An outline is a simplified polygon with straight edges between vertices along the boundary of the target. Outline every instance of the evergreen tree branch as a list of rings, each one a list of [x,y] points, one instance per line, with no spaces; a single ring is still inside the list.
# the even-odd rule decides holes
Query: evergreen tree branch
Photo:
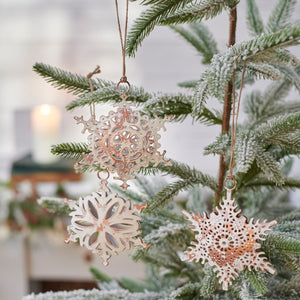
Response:
[[[204,0],[197,3],[193,3],[181,10],[178,10],[173,14],[161,20],[160,24],[163,25],[180,24],[187,23],[200,22],[203,20],[211,19],[215,17],[228,8],[226,1],[220,0]],[[239,1],[235,1],[236,5]]]
[[[87,154],[91,152],[88,149],[88,145],[84,143],[63,143],[52,146],[51,151],[52,154],[57,155],[63,158],[78,160],[82,159],[82,155],[83,153]]]
[[[202,94],[205,92],[206,96],[209,92],[209,94],[219,99],[222,99],[224,94],[227,83],[231,81],[234,61],[239,54],[243,55],[238,59],[237,64],[241,63],[245,58],[248,62],[257,62],[266,61],[264,56],[267,52],[268,60],[272,62],[272,57],[278,58],[277,57],[278,52],[270,51],[272,49],[277,49],[281,47],[285,47],[297,44],[300,37],[300,26],[291,26],[283,29],[275,33],[268,34],[264,34],[257,38],[251,40],[245,43],[236,44],[230,48],[223,54],[218,54],[213,57],[211,65],[211,68],[204,73],[201,79],[202,82],[207,82],[207,84],[203,86],[197,87],[197,93]]]
[[[194,24],[190,24],[189,26],[191,29],[198,37],[203,43],[206,49],[207,55],[209,59],[209,63],[210,62],[213,55],[218,53],[217,43],[214,38],[208,27],[201,23],[192,23]]]
[[[178,83],[178,85],[179,87],[191,89],[196,87],[198,83],[198,80],[189,80],[191,81],[186,81]]]
[[[77,107],[83,107],[89,105],[93,103],[97,104],[98,103],[118,103],[122,101],[119,93],[116,88],[116,87],[113,83],[112,85],[96,90],[92,93],[90,92],[83,95],[80,95],[78,99],[74,100],[66,106],[66,110],[71,110]],[[131,86],[127,101],[139,103],[143,103],[150,99],[151,95],[143,90],[144,89]]]
[[[150,8],[143,12],[140,17],[137,18],[135,22],[128,35],[126,52],[127,52],[129,56],[134,56],[136,51],[138,47],[142,42],[145,38],[147,36],[152,32],[156,25],[157,25],[166,17],[174,12],[178,9],[183,8],[187,4],[193,0],[170,0],[168,1],[160,1],[156,3]]]
[[[289,24],[289,20],[294,9],[296,2],[295,0],[279,0],[276,5],[272,11],[268,21],[267,27],[267,31],[271,32],[275,32],[283,28]]]
[[[213,268],[208,265],[204,267],[205,273],[204,277],[201,283],[200,295],[203,297],[208,298],[206,297],[211,297],[215,291],[217,287],[218,281],[218,279],[215,272],[214,272]]]
[[[215,52],[212,51],[211,47],[209,47],[207,39],[209,33],[208,32],[206,28],[204,26],[202,29],[204,32],[206,29],[206,32],[202,34],[201,38],[192,33],[188,30],[181,26],[176,26],[170,25],[170,28],[176,32],[181,36],[195,48],[197,52],[201,54],[203,58],[202,61],[203,64],[209,64]],[[198,28],[199,33],[201,32],[200,28]],[[200,23],[196,25],[200,27]],[[205,39],[207,40],[203,40],[203,34]]]
[[[263,251],[270,252],[274,249],[284,252],[296,254],[300,254],[300,241],[296,239],[289,237],[284,236],[283,234],[273,233],[269,233],[266,237],[264,241],[261,242]]]
[[[67,216],[72,210],[69,207],[65,202],[63,198],[51,197],[42,197],[37,200],[37,201],[39,205],[47,209],[49,212],[54,213],[57,215]]]
[[[170,299],[178,300],[182,300],[199,299],[199,290],[201,286],[201,284],[196,282],[197,283],[188,283],[182,287],[180,287],[174,291],[170,293]]]
[[[255,36],[262,34],[264,30],[264,26],[259,11],[255,2],[255,0],[247,0],[247,22],[248,28],[252,35]]]
[[[292,133],[299,129],[300,127],[300,112],[295,112],[297,113],[293,113],[274,118],[269,120],[265,123],[258,126],[255,130],[255,136],[260,139],[265,140],[263,141],[268,142],[273,143],[277,141],[277,137],[280,135]]]
[[[144,208],[144,213],[152,213],[156,211],[159,208],[166,206],[172,198],[173,199],[181,190],[186,190],[192,186],[201,182],[201,180],[197,180],[193,179],[195,180],[181,180],[170,184],[164,188],[157,194],[148,202],[148,206],[145,210]]]
[[[246,183],[245,186],[248,187],[265,186],[274,188],[276,187],[281,189],[286,188],[292,189],[295,188],[300,188],[300,180],[295,179],[291,178],[283,178],[284,183],[280,186],[279,186],[273,181],[269,180],[266,178],[258,178],[254,180]]]
[[[149,175],[152,174],[154,175],[158,173],[158,171],[162,172],[163,174],[175,176],[180,178],[183,180],[188,180],[195,181],[195,185],[199,180],[201,185],[206,186],[213,190],[217,189],[217,184],[215,179],[212,176],[206,175],[199,171],[194,168],[190,168],[188,165],[171,160],[171,162],[172,166],[165,166],[164,164],[160,164],[156,167],[158,168],[152,168],[154,167],[150,166],[146,168],[141,168],[141,173],[145,175]]]
[[[249,271],[246,267],[245,272],[247,280],[249,280],[251,284],[255,289],[259,295],[263,295],[268,291],[267,282],[265,275],[262,272],[253,270]]]
[[[264,79],[279,80],[281,77],[280,71],[274,66],[266,64],[260,63],[261,64],[257,64],[249,62],[246,66],[246,69],[250,76],[254,77],[254,76],[258,79]]]
[[[65,71],[61,69],[42,63],[37,63],[33,66],[33,70],[37,73],[53,86],[59,90],[63,89],[76,95],[85,93],[90,91],[90,87],[89,82],[86,76],[84,76]],[[111,82],[98,79],[91,79],[93,86],[95,90],[101,88],[114,84]]]

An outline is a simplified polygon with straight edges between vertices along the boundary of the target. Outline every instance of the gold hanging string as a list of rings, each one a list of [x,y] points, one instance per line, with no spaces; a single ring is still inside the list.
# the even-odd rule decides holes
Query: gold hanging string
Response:
[[[246,64],[246,60],[244,60],[242,75],[241,82],[238,99],[237,109],[234,107],[236,107],[235,86],[235,75],[236,63],[241,54],[239,54],[235,60],[234,63],[233,73],[232,84],[233,90],[232,117],[231,139],[231,154],[229,166],[229,173],[224,182],[224,186],[228,189],[226,186],[226,180],[233,180],[234,182],[234,187],[229,190],[234,190],[236,186],[236,182],[233,173],[234,151],[236,139],[237,131],[237,125],[239,113],[241,98],[243,87],[244,79]]]
[[[93,72],[88,73],[87,78],[89,82],[90,87],[92,94],[94,91],[94,89],[93,84],[91,79],[94,74],[97,74],[101,72],[100,67],[97,65]],[[90,111],[92,119],[95,119],[95,103],[91,103],[90,106]]]
[[[123,35],[121,27],[121,25],[119,13],[118,0],[115,0],[116,12],[118,27],[120,38],[122,54],[123,63],[122,65],[123,69],[123,73],[121,78],[118,84],[117,85],[117,89],[120,83],[125,83],[129,86],[130,86],[128,80],[127,82],[126,69],[126,44],[127,40],[128,22],[128,8],[129,0],[126,0],[126,14],[125,18],[124,37]]]

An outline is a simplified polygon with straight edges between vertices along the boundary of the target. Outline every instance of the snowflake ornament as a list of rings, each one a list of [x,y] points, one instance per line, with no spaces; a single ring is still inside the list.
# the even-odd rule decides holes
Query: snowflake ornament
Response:
[[[268,223],[265,219],[261,224],[258,219],[255,223],[252,217],[248,224],[245,216],[238,216],[241,210],[236,211],[238,207],[231,198],[231,191],[227,191],[227,197],[223,199],[223,204],[208,216],[204,211],[203,218],[200,214],[196,215],[192,212],[191,214],[183,210],[183,213],[191,223],[194,232],[198,232],[195,237],[198,242],[190,242],[193,246],[189,247],[182,258],[182,260],[194,261],[198,262],[201,258],[203,265],[207,260],[210,266],[215,267],[215,271],[218,271],[217,275],[224,290],[228,290],[228,285],[232,285],[232,280],[238,275],[238,271],[242,271],[247,267],[250,272],[252,267],[255,270],[267,271],[272,274],[275,272],[270,263],[265,261],[264,252],[257,250],[262,246],[257,240],[264,240],[265,232],[271,230],[270,228],[278,223],[275,220]]]
[[[165,130],[164,123],[171,120],[172,116],[167,116],[163,119],[159,119],[156,115],[154,120],[150,120],[148,116],[139,114],[139,111],[134,111],[126,101],[128,97],[123,91],[122,99],[122,103],[118,106],[117,111],[110,111],[108,116],[100,116],[99,120],[91,119],[85,122],[82,117],[75,117],[77,124],[83,124],[84,126],[82,133],[89,132],[88,141],[88,148],[90,151],[89,155],[82,154],[83,159],[75,165],[75,168],[82,169],[86,166],[92,166],[95,170],[106,169],[110,172],[118,175],[113,178],[123,181],[122,187],[125,191],[128,186],[127,181],[134,178],[133,173],[139,171],[141,167],[147,167],[149,163],[153,163],[155,168],[160,163],[167,165],[171,165],[170,161],[164,158],[165,151],[161,154],[158,150],[161,145],[157,142],[160,138],[158,132],[161,128]]]
[[[71,218],[71,225],[67,227],[70,234],[69,238],[65,240],[67,244],[70,241],[75,242],[79,241],[80,245],[85,247],[93,252],[100,255],[104,265],[108,265],[109,259],[113,254],[117,255],[126,249],[130,249],[133,246],[141,246],[146,249],[148,246],[140,237],[136,237],[142,232],[139,229],[139,222],[142,218],[138,215],[148,204],[133,205],[133,209],[129,200],[125,200],[116,194],[111,194],[109,189],[104,185],[99,191],[85,197],[81,197],[78,201],[69,200],[67,203],[72,210],[70,214]]]

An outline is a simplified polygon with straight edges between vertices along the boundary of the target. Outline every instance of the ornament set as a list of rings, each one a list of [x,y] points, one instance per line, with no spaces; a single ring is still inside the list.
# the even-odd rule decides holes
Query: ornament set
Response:
[[[126,102],[130,88],[126,75],[125,54],[128,17],[128,0],[126,2],[126,12],[125,31],[123,39],[119,18],[118,4],[116,0],[116,8],[123,60],[123,75],[116,87],[121,99],[116,111],[110,111],[106,117],[102,115],[96,120],[94,103],[90,105],[91,118],[86,122],[82,117],[75,117],[76,123],[85,125],[81,133],[89,132],[88,141],[88,148],[91,152],[87,155],[82,154],[82,160],[74,166],[78,169],[83,169],[88,166],[97,171],[100,182],[99,191],[85,197],[81,197],[78,202],[68,201],[68,205],[72,209],[71,215],[71,224],[68,228],[70,235],[66,242],[79,240],[80,245],[100,255],[104,265],[107,265],[112,254],[117,254],[134,246],[149,247],[138,236],[141,232],[138,225],[141,218],[138,214],[148,205],[144,203],[140,206],[131,204],[129,200],[125,200],[117,194],[112,194],[107,185],[110,172],[117,175],[112,178],[123,181],[121,186],[125,192],[128,187],[127,181],[135,178],[133,174],[151,163],[156,167],[160,162],[170,166],[170,162],[164,158],[165,151],[161,154],[157,149],[161,146],[158,142],[160,136],[158,132],[162,127],[165,131],[164,123],[171,120],[171,115],[160,120],[156,115],[153,121],[147,116],[141,115],[139,111],[133,110],[131,105]],[[98,65],[95,70],[87,75],[92,93],[94,91],[91,78],[94,74],[101,73]],[[107,173],[106,178],[101,178],[101,170]],[[121,91],[121,84],[125,87]]]
[[[165,122],[170,121],[172,116],[167,116],[163,119],[156,117],[151,119],[134,109],[134,105],[127,102],[130,86],[126,76],[125,54],[128,18],[128,0],[126,0],[126,11],[125,28],[123,37],[120,23],[117,0],[115,0],[118,25],[120,36],[123,61],[123,75],[116,88],[120,94],[121,101],[114,111],[110,111],[106,116],[102,115],[96,119],[94,103],[90,105],[91,117],[86,121],[82,117],[75,117],[77,124],[83,124],[83,133],[88,132],[88,155],[82,154],[82,159],[74,167],[78,169],[91,168],[96,171],[100,182],[99,190],[76,201],[68,201],[68,205],[73,210],[70,214],[71,224],[68,228],[70,235],[66,242],[75,242],[79,241],[80,245],[100,255],[104,265],[108,265],[110,257],[134,246],[148,247],[139,236],[141,232],[139,222],[143,219],[138,215],[148,204],[132,205],[130,200],[125,200],[116,193],[112,193],[108,187],[108,179],[111,173],[115,174],[114,179],[122,181],[122,188],[125,192],[129,186],[127,181],[135,178],[133,174],[152,163],[155,167],[161,163],[171,165],[169,161],[164,158],[165,152],[159,153],[159,130],[164,129]],[[236,189],[236,180],[232,174],[233,166],[233,158],[242,86],[242,81],[237,107],[235,114],[235,96],[233,92],[233,104],[231,158],[229,166],[229,174],[223,183],[227,193],[222,205],[208,216],[205,212],[201,215],[182,211],[191,223],[192,231],[197,232],[195,240],[184,254],[181,260],[208,262],[215,270],[224,290],[228,289],[238,272],[246,269],[267,271],[273,274],[275,272],[270,263],[265,261],[264,253],[256,251],[261,247],[259,241],[276,222],[254,222],[252,217],[248,223],[245,216],[239,216],[240,212],[232,196],[232,191]],[[100,71],[99,67],[87,75],[93,93],[92,76]],[[229,181],[235,182],[233,188],[227,187]],[[242,80],[243,81],[246,63],[244,62]],[[105,178],[100,177],[106,172]]]

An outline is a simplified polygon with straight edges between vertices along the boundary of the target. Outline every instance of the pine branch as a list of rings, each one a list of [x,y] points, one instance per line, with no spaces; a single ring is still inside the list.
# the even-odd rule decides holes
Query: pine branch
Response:
[[[247,280],[249,280],[251,284],[257,292],[259,295],[263,295],[268,291],[267,282],[265,275],[262,272],[253,270],[249,271],[248,269],[245,269],[246,276]]]
[[[118,288],[120,289],[108,290],[98,290],[100,289],[85,290],[81,289],[72,291],[62,291],[54,292],[50,291],[42,294],[33,294],[23,297],[23,300],[50,300],[48,299],[57,300],[76,300],[74,299],[83,300],[93,300],[97,299],[106,300],[110,300],[114,299],[115,300],[119,299],[126,300],[131,300],[135,299],[142,300],[159,300],[164,299],[167,295],[166,291],[158,292],[150,292],[146,291],[143,293],[132,293],[124,289]]]
[[[71,210],[68,205],[63,201],[66,199],[54,197],[42,197],[37,200],[37,201],[39,205],[47,209],[49,212],[54,213],[57,215],[67,216],[71,211]]]
[[[152,117],[155,115],[162,118],[166,115],[173,115],[172,121],[181,121],[185,120],[187,116],[191,114],[192,110],[190,96],[179,93],[180,94],[174,95],[163,94],[161,95],[155,95],[149,100],[145,104],[142,111],[146,114]]]
[[[152,213],[156,211],[159,208],[166,206],[172,198],[174,198],[180,191],[185,190],[186,190],[192,186],[200,183],[200,179],[198,183],[195,179],[193,181],[189,180],[181,180],[174,183],[170,184],[163,189],[153,198],[148,202],[148,206],[144,211],[144,213]]]
[[[256,115],[257,119],[252,119],[253,123],[253,124],[258,125],[266,122],[270,119],[278,116],[278,117],[283,115],[284,114],[289,114],[300,111],[300,105],[299,101],[294,101],[296,102],[286,102],[278,104],[276,104],[271,107],[262,115]]]
[[[244,132],[240,133],[237,139],[236,148],[236,160],[237,172],[246,173],[247,173],[257,156],[257,154],[259,147],[258,143],[254,135],[250,132]]]
[[[269,179],[273,181],[278,185],[280,185],[280,186],[284,184],[284,179],[281,173],[280,167],[276,160],[275,159],[269,152],[264,150],[262,147],[258,146],[257,145],[257,149],[256,162],[258,166],[266,175]]]
[[[210,61],[213,55],[218,53],[217,43],[213,35],[210,31],[208,27],[201,23],[193,23],[195,24],[190,24],[189,26],[203,43],[204,44],[208,54],[209,54],[210,59],[208,60]]]
[[[129,56],[134,56],[136,51],[138,47],[142,42],[153,30],[164,18],[173,13],[178,9],[182,8],[187,4],[193,0],[170,0],[168,1],[164,1],[154,2],[152,7],[143,12],[140,17],[135,20],[135,22],[128,35],[127,46],[126,52],[127,52]]]
[[[211,49],[207,47],[207,42],[206,44],[204,40],[203,42],[203,38],[200,38],[188,30],[181,26],[176,26],[170,25],[170,28],[176,32],[181,36],[196,49],[196,51],[202,55],[203,56],[202,63],[206,64],[210,63],[211,59],[215,53],[211,51]],[[203,27],[203,30],[207,31],[207,29]],[[198,27],[201,24],[197,24]]]
[[[97,90],[92,93],[87,93],[83,95],[80,95],[78,99],[74,100],[69,104],[66,107],[67,110],[71,110],[77,107],[83,107],[89,105],[93,103],[97,104],[98,103],[117,103],[121,102],[120,95],[116,88],[116,84],[110,84],[112,85]],[[139,88],[131,86],[127,101],[139,103],[143,103],[150,99],[151,95],[149,93],[145,92],[143,88]]]
[[[255,133],[256,137],[270,143],[275,143],[278,141],[277,138],[280,135],[292,133],[296,131],[296,130],[300,128],[300,112],[296,112],[296,113],[289,114],[274,118],[269,120],[265,123],[261,125],[256,128]]]
[[[213,96],[219,99],[223,99],[223,97],[227,83],[231,81],[233,69],[233,65],[235,60],[239,54],[243,54],[237,61],[238,66],[245,58],[248,62],[260,62],[265,60],[264,54],[267,54],[268,59],[272,61],[272,57],[277,58],[278,53],[270,50],[272,50],[293,45],[297,43],[300,38],[300,26],[291,26],[275,33],[262,35],[259,37],[244,43],[236,44],[230,48],[223,54],[218,54],[213,57],[210,69],[203,74],[201,78],[201,82],[206,84],[197,87],[197,93],[200,95],[204,95],[207,97],[208,93]]]
[[[195,184],[198,184],[198,181],[203,181],[199,183],[202,184],[200,185],[206,186],[213,190],[217,189],[217,184],[215,179],[212,176],[206,175],[202,173],[194,168],[190,168],[188,165],[171,160],[172,166],[164,166],[163,164],[159,164],[156,169],[150,166],[146,168],[141,168],[141,173],[145,175],[149,175],[151,174],[156,175],[159,171],[163,173],[163,174],[175,176],[180,178],[184,180],[190,180],[195,182]]]
[[[260,107],[261,115],[262,116],[269,111],[270,107],[272,107],[275,103],[283,100],[288,94],[292,85],[290,81],[288,81],[284,78],[277,82],[272,84],[268,87],[263,95],[262,99],[264,99],[262,106]],[[298,76],[299,78],[300,70],[300,65],[294,69]]]
[[[203,107],[207,100],[209,95],[209,85],[208,72],[204,72],[201,77],[195,89],[193,99],[192,108],[192,112],[193,116],[201,114],[202,112]]]
[[[111,278],[107,275],[103,273],[98,269],[92,266],[90,266],[89,270],[91,274],[92,274],[95,281],[100,282],[104,282],[108,283],[112,281],[113,279]]]
[[[299,92],[300,90],[300,77],[294,69],[289,67],[276,65],[276,66],[273,67],[277,68],[284,76],[285,80],[290,82]]]
[[[187,23],[200,22],[203,20],[211,19],[215,17],[221,13],[228,8],[226,1],[220,0],[204,0],[197,3],[193,3],[181,10],[178,10],[173,14],[161,20],[160,24],[163,25],[180,24]],[[237,3],[239,2],[235,1]]]
[[[279,80],[281,77],[280,71],[274,66],[260,63],[261,64],[255,64],[250,62],[246,64],[246,69],[250,76],[255,77],[258,79],[264,79]]]
[[[199,289],[201,285],[200,283],[188,283],[185,285],[177,289],[170,294],[170,299],[172,299],[177,300],[175,299],[182,300],[199,299]]]
[[[158,246],[167,240],[172,244],[183,249],[188,246],[191,241],[193,238],[193,234],[190,230],[188,226],[185,224],[178,224],[170,223],[170,222],[166,224],[162,226],[161,226],[157,229],[152,230],[150,233],[143,238],[143,241],[147,243],[151,247],[155,245]]]
[[[228,134],[221,134],[221,135],[217,137],[215,141],[204,148],[204,155],[212,154],[217,155],[226,155],[231,143],[230,138]]]
[[[186,81],[178,83],[178,86],[184,88],[189,88],[187,89],[194,88],[197,86],[198,82],[198,80],[189,80],[191,81]]]
[[[281,66],[288,66],[295,67],[299,65],[299,61],[297,57],[290,52],[289,50],[285,49],[274,49],[270,52],[272,53],[274,57],[273,62]],[[268,62],[271,63],[270,59]]]
[[[88,145],[84,143],[62,143],[52,146],[51,151],[52,154],[57,155],[63,158],[78,160],[82,158],[83,153],[87,154],[91,152],[88,149]]]
[[[248,28],[252,35],[255,36],[262,34],[264,30],[264,26],[259,11],[255,2],[255,0],[247,0],[247,22]]]
[[[265,241],[262,241],[262,249],[267,252],[271,252],[274,249],[284,252],[298,254],[300,254],[300,241],[290,237],[287,237],[282,234],[271,233],[266,236],[266,237]]]
[[[296,2],[295,0],[279,0],[274,8],[271,13],[267,26],[267,31],[271,32],[275,32],[283,28],[289,24],[289,21],[295,6]]]
[[[85,93],[90,91],[90,86],[87,77],[69,72],[63,70],[46,64],[41,63],[37,63],[33,66],[33,70],[37,73],[53,86],[59,90],[63,89],[76,95]],[[112,85],[112,82],[102,80],[98,79],[92,79],[92,83],[95,90],[101,88]]]
[[[280,186],[279,186],[273,181],[271,181],[265,178],[258,178],[254,180],[246,183],[245,186],[250,187],[263,186],[272,187],[272,188],[276,187],[281,189],[286,188],[291,189],[296,188],[300,188],[300,180],[295,179],[291,178],[283,178],[283,182],[285,182]]]
[[[203,279],[201,283],[200,295],[203,297],[208,298],[206,297],[211,297],[215,291],[217,287],[218,281],[218,279],[215,272],[214,272],[213,268],[208,265],[207,264],[204,268],[205,274]]]
[[[294,211],[286,215],[279,217],[277,220],[279,224],[282,222],[289,221],[300,220],[300,209],[296,210],[294,210]]]

